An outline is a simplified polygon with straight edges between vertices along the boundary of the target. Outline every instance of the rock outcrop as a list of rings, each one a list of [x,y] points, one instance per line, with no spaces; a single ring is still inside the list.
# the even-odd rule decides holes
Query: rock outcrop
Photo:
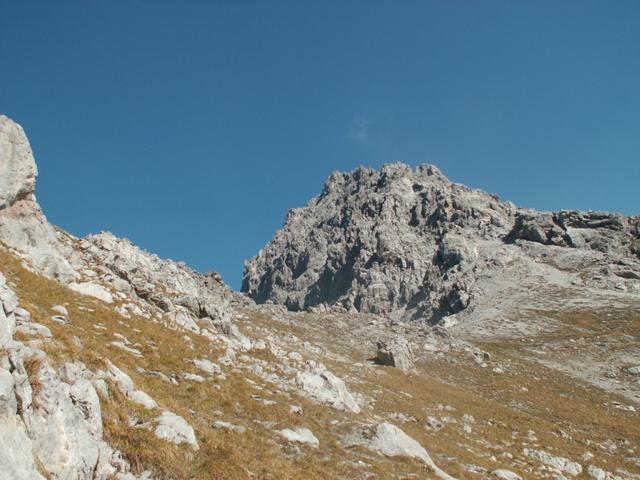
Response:
[[[390,164],[377,171],[361,167],[349,173],[332,173],[320,195],[309,202],[306,207],[289,211],[283,227],[257,256],[246,262],[242,289],[259,303],[270,301],[284,305],[292,310],[317,309],[322,306],[340,310],[377,313],[397,319],[421,319],[434,323],[469,309],[488,288],[504,292],[512,285],[520,285],[520,276],[543,277],[541,284],[552,283],[560,277],[549,269],[545,271],[533,263],[547,263],[556,271],[582,274],[583,278],[594,278],[588,285],[601,289],[640,293],[640,285],[636,281],[620,283],[620,279],[634,279],[639,272],[640,218],[606,213],[567,211],[544,213],[521,209],[492,195],[451,182],[433,165],[420,165],[415,171],[403,164]],[[597,272],[608,268],[611,274],[605,277]],[[527,244],[545,246],[544,253]],[[568,284],[578,279],[566,277],[562,281]],[[503,285],[496,285],[498,272]],[[496,278],[496,282],[487,282],[488,277]],[[571,254],[567,250],[583,252]]]
[[[426,449],[415,440],[409,436],[396,426],[388,423],[381,423],[374,427],[365,430],[361,432],[360,437],[355,440],[356,443],[360,443],[369,449],[384,455],[392,457],[397,456],[401,456],[412,457],[420,460],[425,463],[436,476],[444,480],[456,480],[435,465]]]
[[[17,251],[37,271],[66,282],[73,280],[77,275],[73,265],[73,252],[60,243],[56,230],[47,221],[34,195],[37,173],[37,169],[29,142],[22,128],[6,116],[0,115],[0,240]]]
[[[337,377],[326,369],[325,365],[313,363],[308,364],[306,370],[298,374],[296,380],[296,384],[302,393],[309,398],[317,403],[330,406],[339,410],[346,410],[355,413],[360,413],[360,407],[354,397],[348,390],[343,380]]]
[[[404,371],[409,372],[415,369],[412,351],[408,341],[403,337],[399,337],[389,340],[379,340],[376,345],[377,349],[376,353],[375,362],[380,365],[396,367]]]

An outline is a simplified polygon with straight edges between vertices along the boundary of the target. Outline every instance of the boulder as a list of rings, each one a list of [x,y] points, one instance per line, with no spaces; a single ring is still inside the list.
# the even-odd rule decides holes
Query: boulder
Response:
[[[396,367],[406,372],[410,372],[415,369],[415,365],[411,348],[407,340],[403,337],[397,337],[390,340],[379,340],[377,343],[377,350],[375,360],[376,364]]]
[[[522,477],[511,471],[503,469],[497,469],[492,472],[492,475],[501,480],[522,480]]]
[[[319,448],[319,441],[317,438],[309,429],[301,427],[297,427],[292,429],[283,429],[278,431],[279,434],[291,442],[303,443],[315,448]]]
[[[197,450],[199,448],[193,428],[189,425],[183,417],[179,416],[172,412],[168,411],[165,411],[156,419],[157,425],[154,432],[157,437],[175,444],[187,443]]]
[[[386,456],[406,456],[419,459],[431,468],[435,475],[444,480],[452,480],[452,477],[437,467],[424,447],[415,440],[407,435],[399,428],[394,425],[387,423],[382,423],[365,433],[367,440],[365,446],[370,449]]]
[[[315,364],[315,362],[309,362],[305,371],[298,374],[296,378],[296,384],[302,393],[313,401],[319,404],[328,405],[339,410],[346,410],[356,413],[360,413],[360,408],[356,400],[348,390],[344,382],[330,372],[321,364]]]

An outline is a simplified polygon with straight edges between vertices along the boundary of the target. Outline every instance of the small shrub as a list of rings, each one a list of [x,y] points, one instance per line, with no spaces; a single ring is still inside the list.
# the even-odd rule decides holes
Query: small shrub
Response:
[[[34,396],[38,394],[42,389],[43,386],[40,380],[40,371],[42,367],[43,363],[42,358],[33,356],[28,358],[24,360],[24,364],[33,393]]]

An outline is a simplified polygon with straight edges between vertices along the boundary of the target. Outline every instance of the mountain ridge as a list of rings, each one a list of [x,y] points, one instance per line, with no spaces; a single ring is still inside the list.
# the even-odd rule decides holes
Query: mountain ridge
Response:
[[[380,171],[362,167],[346,173],[332,173],[318,196],[309,201],[305,207],[290,210],[283,226],[259,254],[246,262],[242,290],[259,303],[269,300],[295,310],[302,310],[323,305],[354,311],[390,314],[395,318],[420,319],[434,323],[463,311],[468,305],[471,284],[477,276],[471,272],[461,275],[458,267],[463,261],[474,263],[471,268],[487,270],[487,266],[478,263],[497,261],[496,255],[487,252],[478,259],[478,246],[493,240],[494,252],[507,252],[509,245],[520,245],[524,242],[589,251],[597,262],[614,263],[621,259],[631,262],[636,270],[640,256],[640,217],[606,213],[573,211],[543,212],[519,208],[510,202],[501,202],[497,196],[451,182],[433,165],[420,165],[414,171],[404,163],[386,164]],[[506,253],[514,254],[526,252],[526,247]],[[549,256],[558,253],[549,248]]]

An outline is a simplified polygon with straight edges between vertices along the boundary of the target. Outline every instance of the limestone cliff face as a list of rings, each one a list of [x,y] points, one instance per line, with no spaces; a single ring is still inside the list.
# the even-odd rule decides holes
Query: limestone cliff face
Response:
[[[451,182],[433,165],[420,165],[415,171],[403,164],[390,164],[378,171],[360,168],[348,173],[333,173],[319,196],[311,200],[306,207],[289,211],[284,226],[258,255],[245,263],[243,290],[258,302],[272,301],[296,310],[326,305],[364,312],[387,314],[396,317],[436,321],[464,310],[470,305],[483,276],[505,267],[503,255],[527,256],[523,249],[514,247],[526,241],[553,246],[579,248],[618,258],[628,258],[635,267],[639,218],[605,213],[561,212],[550,214],[520,209],[509,202],[502,202],[495,196]]]
[[[37,170],[30,146],[22,128],[5,116],[0,115],[0,173],[0,210],[9,207],[19,200],[31,195],[35,190],[35,181],[37,174]]]
[[[21,126],[5,116],[0,115],[0,240],[9,246],[26,259],[35,270],[62,281],[68,282],[76,278],[77,274],[73,266],[73,254],[60,243],[56,230],[48,223],[35,197],[36,176],[38,172],[29,142]]]

